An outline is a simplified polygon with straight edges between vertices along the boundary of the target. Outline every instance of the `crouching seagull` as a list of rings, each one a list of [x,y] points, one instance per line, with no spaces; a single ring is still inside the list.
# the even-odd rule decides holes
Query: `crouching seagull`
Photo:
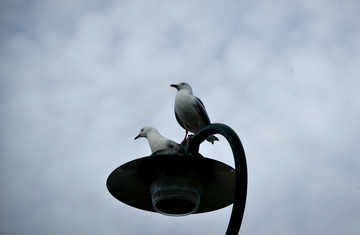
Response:
[[[181,127],[182,127],[186,130],[185,137],[183,143],[186,139],[189,131],[193,133],[197,133],[198,131],[211,123],[204,105],[202,101],[198,97],[194,96],[191,86],[188,83],[182,82],[177,84],[172,84],[169,86],[176,88],[178,92],[177,93],[175,99],[175,115],[177,120]],[[213,144],[214,142],[219,140],[216,136],[209,136],[207,140]]]
[[[147,138],[152,153],[157,152],[157,151],[172,148],[178,146],[178,143],[163,136],[153,127],[147,126],[141,129],[139,133],[134,139],[135,140],[141,137],[143,137]]]

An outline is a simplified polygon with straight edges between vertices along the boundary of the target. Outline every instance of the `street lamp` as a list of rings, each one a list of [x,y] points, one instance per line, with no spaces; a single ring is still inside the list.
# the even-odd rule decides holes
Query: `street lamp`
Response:
[[[247,191],[247,170],[246,159],[243,147],[239,138],[233,130],[225,124],[215,123],[207,126],[202,129],[197,133],[186,140],[183,144],[176,148],[158,151],[147,157],[140,158],[129,162],[122,165],[113,171],[107,179],[107,187],[110,193],[116,198],[124,203],[139,209],[163,214],[173,216],[182,216],[191,214],[208,212],[223,208],[233,203],[233,207],[226,235],[233,235],[238,234],[241,224],[245,207]],[[213,134],[222,134],[228,141],[233,153],[235,164],[235,169],[221,162],[201,156],[198,152],[201,143]]]

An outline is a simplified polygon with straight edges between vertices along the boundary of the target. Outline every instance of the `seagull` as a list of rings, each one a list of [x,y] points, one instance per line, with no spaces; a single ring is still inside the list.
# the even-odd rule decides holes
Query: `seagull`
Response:
[[[135,140],[141,137],[145,137],[148,140],[152,153],[157,152],[157,151],[172,148],[178,146],[178,143],[163,136],[153,127],[147,126],[141,129],[139,133],[134,139]]]
[[[175,98],[175,115],[178,122],[186,131],[185,137],[183,143],[186,139],[189,131],[193,133],[197,133],[198,131],[211,123],[204,105],[202,101],[198,97],[194,96],[191,86],[187,83],[181,82],[177,84],[172,84],[169,86],[176,88],[178,91]],[[213,144],[214,142],[220,140],[214,136],[210,136],[207,140]]]

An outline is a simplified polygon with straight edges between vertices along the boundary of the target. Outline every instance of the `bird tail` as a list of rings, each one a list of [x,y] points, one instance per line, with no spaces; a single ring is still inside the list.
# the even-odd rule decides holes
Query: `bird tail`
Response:
[[[212,135],[213,136],[209,136],[207,139],[207,141],[212,143],[213,145],[215,141],[219,141],[220,140],[216,137]]]

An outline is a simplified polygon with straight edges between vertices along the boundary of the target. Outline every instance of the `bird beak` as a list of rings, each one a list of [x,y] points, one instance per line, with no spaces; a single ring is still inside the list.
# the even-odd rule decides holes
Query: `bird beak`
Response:
[[[137,135],[134,139],[135,140],[139,138],[140,136],[141,138],[141,134]]]
[[[175,84],[171,84],[170,86],[175,88],[179,87]]]

